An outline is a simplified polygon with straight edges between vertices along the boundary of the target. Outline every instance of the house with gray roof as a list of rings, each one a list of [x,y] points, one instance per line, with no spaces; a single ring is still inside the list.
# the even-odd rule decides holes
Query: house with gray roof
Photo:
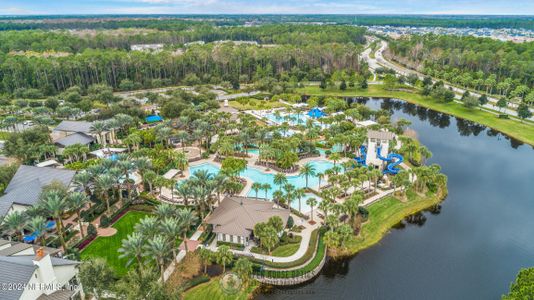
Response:
[[[31,166],[21,165],[5,190],[4,195],[0,197],[0,216],[4,216],[14,211],[25,211],[28,207],[36,205],[39,199],[39,196],[43,188],[53,182],[59,182],[69,187],[76,172],[71,170],[42,167],[42,168]]]
[[[253,236],[253,232],[255,224],[267,222],[272,217],[277,216],[281,218],[285,226],[291,212],[287,209],[276,207],[274,202],[254,199],[243,197],[226,197],[206,220],[206,223],[213,225],[213,232],[217,234],[217,241],[235,243],[248,245],[249,241]]]
[[[59,148],[59,154],[61,154],[63,148],[75,144],[88,145],[92,143],[97,142],[103,145],[114,142],[112,132],[108,131],[103,131],[100,135],[92,130],[93,124],[96,122],[80,121],[73,121],[65,120],[53,129],[51,136],[53,141]]]
[[[26,299],[31,300],[40,299],[38,300],[49,299],[61,300],[76,299],[82,295],[83,291],[77,277],[79,262],[52,256],[45,249],[41,247],[35,250],[30,244],[25,252],[15,251],[9,255],[0,254],[0,282],[5,288],[0,289],[0,300]]]

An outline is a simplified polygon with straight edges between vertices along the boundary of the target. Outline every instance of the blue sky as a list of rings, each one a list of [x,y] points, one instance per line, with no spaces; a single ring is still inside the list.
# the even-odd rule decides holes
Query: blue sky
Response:
[[[55,14],[156,14],[160,13],[171,14],[201,13],[214,14],[223,14],[227,13],[246,14],[276,13],[283,14],[310,14],[314,13],[333,14],[470,14],[511,14],[534,15],[534,0],[528,0],[371,0],[299,0],[259,0],[255,1],[237,0],[0,0],[0,15]]]

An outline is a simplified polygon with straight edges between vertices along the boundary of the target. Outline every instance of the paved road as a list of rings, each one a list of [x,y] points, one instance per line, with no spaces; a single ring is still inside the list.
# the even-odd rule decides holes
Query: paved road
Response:
[[[375,58],[370,58],[370,49],[368,49],[362,53],[363,58],[367,60],[370,68],[374,71],[378,67],[384,67],[392,69],[399,74],[407,76],[411,74],[416,74],[421,80],[426,76],[419,72],[412,70],[391,62],[384,58],[383,53],[387,48],[387,41],[381,41],[381,45],[379,49],[375,52]],[[485,104],[483,107],[490,110],[497,111],[501,111],[507,114],[512,116],[517,117],[517,112],[514,110],[509,108],[501,109],[492,103],[496,103],[498,99],[492,97],[488,97],[489,103]],[[452,86],[448,84],[444,84],[445,88],[451,88],[456,94],[455,98],[459,101],[466,90],[455,86]],[[471,95],[478,97],[480,96],[480,94],[470,91]],[[534,122],[534,116],[528,119]],[[515,104],[509,104],[512,108]],[[433,83],[437,81],[433,79]]]

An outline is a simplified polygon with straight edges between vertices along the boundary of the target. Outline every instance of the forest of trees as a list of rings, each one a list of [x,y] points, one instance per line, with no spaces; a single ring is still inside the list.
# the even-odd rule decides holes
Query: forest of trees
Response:
[[[114,48],[128,50],[132,44],[149,43],[158,43],[171,44],[177,46],[196,41],[212,42],[222,40],[247,41],[255,41],[261,44],[280,44],[303,45],[333,43],[348,43],[363,44],[365,40],[364,36],[366,29],[361,27],[347,26],[290,25],[284,24],[277,24],[254,27],[218,27],[212,26],[208,23],[196,23],[185,26],[189,23],[180,23],[181,25],[178,29],[168,30],[161,30],[157,28],[140,29],[136,28],[111,30],[59,31],[30,30],[26,31],[0,31],[0,51],[6,53],[12,51],[47,51],[51,50],[75,53],[80,52],[88,48]]]
[[[201,20],[219,26],[239,26],[251,21],[264,24],[294,22],[318,22],[367,26],[378,25],[403,26],[423,26],[489,28],[519,28],[534,29],[534,19],[530,16],[496,16],[432,15],[307,15],[180,15],[135,15],[129,16],[125,15],[117,16],[110,15],[106,16],[42,16],[20,17],[16,19],[12,17],[0,18],[0,30],[54,29],[61,29],[104,28],[108,29],[134,27],[139,28],[152,28],[177,30],[186,24]],[[41,21],[47,19],[45,23]]]
[[[0,93],[11,93],[26,89],[36,89],[45,95],[53,95],[72,86],[87,87],[94,84],[107,84],[115,89],[134,81],[139,89],[181,83],[187,78],[192,79],[193,83],[248,82],[261,78],[273,77],[278,78],[285,74],[296,76],[298,80],[321,80],[323,75],[338,70],[359,71],[365,69],[358,57],[363,48],[365,29],[353,27],[275,25],[254,28],[239,27],[221,30],[221,35],[211,31],[179,32],[156,31],[151,34],[113,35],[105,31],[93,36],[78,36],[65,32],[23,31],[9,31],[0,33]],[[129,43],[163,42],[180,43],[199,39],[208,41],[219,39],[248,40],[259,40],[263,43],[276,43],[267,47],[252,45],[237,45],[233,43],[193,45],[180,52],[169,49],[159,52],[128,51]],[[40,53],[51,50],[69,52],[64,55],[32,55],[33,52],[15,53],[11,51],[29,51]],[[297,34],[300,38],[294,39]]]
[[[534,42],[520,43],[504,42],[486,38],[434,35],[430,34],[421,36],[413,36],[390,42],[391,53],[396,60],[426,74],[452,83],[462,87],[474,89],[487,94],[493,94],[498,96],[515,97],[534,105],[534,48]]]

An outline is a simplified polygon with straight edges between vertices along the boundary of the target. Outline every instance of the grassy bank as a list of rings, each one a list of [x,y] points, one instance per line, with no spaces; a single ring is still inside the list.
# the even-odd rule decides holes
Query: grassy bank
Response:
[[[322,90],[317,86],[309,86],[296,90],[300,93],[308,95],[339,96],[370,97],[393,98],[401,99],[405,101],[445,113],[478,123],[492,128],[530,145],[534,145],[534,127],[530,122],[522,123],[516,120],[508,119],[501,119],[491,113],[477,109],[469,109],[458,103],[453,102],[449,103],[440,102],[430,97],[420,95],[417,90],[409,91],[409,88],[405,91],[389,91],[384,89],[382,85],[370,85],[368,89],[363,89],[349,88],[344,91],[334,88]]]
[[[369,212],[369,219],[362,227],[360,234],[349,243],[346,251],[339,253],[340,256],[349,255],[353,255],[362,250],[370,247],[377,243],[382,239],[384,235],[388,233],[392,227],[408,216],[416,213],[433,206],[441,202],[442,198],[435,195],[424,197],[409,191],[409,201],[402,202],[394,197],[388,197],[374,203],[367,208]]]
[[[252,296],[254,291],[257,287],[257,282],[251,282],[248,287],[245,288],[236,294],[229,294],[222,289],[219,281],[219,277],[215,277],[217,278],[212,278],[209,282],[199,285],[191,289],[186,291],[183,295],[183,300],[202,300],[206,299],[215,300],[244,300],[248,299]]]

